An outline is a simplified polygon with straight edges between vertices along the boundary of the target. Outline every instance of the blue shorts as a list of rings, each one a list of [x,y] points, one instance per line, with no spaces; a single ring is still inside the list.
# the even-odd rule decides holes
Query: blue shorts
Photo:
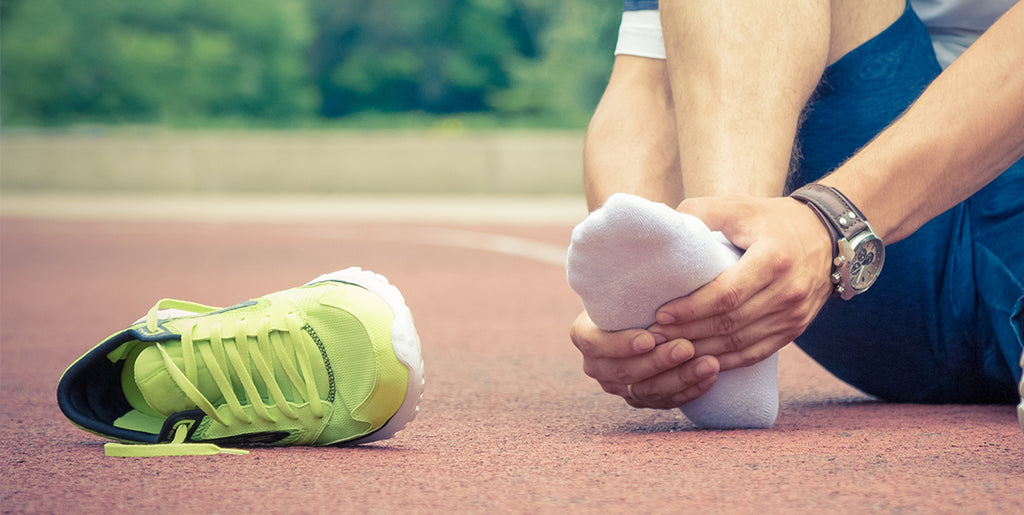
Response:
[[[623,11],[649,10],[658,10],[658,0],[624,0],[624,4]]]
[[[881,399],[904,402],[945,403],[1016,403],[1021,366],[1024,284],[1024,159],[967,200],[929,222],[911,236],[887,247],[886,263],[881,276],[871,290],[849,301],[831,299],[797,344],[837,377]],[[798,136],[802,159],[793,186],[815,181],[845,160],[897,117],[941,71],[928,35],[918,17],[909,8],[892,26],[827,68],[811,102]]]

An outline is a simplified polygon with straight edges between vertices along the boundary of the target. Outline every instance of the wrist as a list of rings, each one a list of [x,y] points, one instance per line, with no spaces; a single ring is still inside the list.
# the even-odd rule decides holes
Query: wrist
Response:
[[[834,286],[830,279],[832,273],[835,245],[828,229],[822,222],[819,214],[809,205],[796,199],[792,199],[798,206],[800,215],[799,222],[802,246],[806,255],[811,257],[821,265],[816,269],[820,271],[815,276],[815,282],[821,285],[826,285],[829,292],[833,290]]]
[[[829,233],[833,250],[832,269],[830,276],[831,282],[835,285],[834,293],[845,300],[849,300],[855,296],[866,291],[876,281],[884,262],[884,245],[862,212],[844,195],[835,188],[816,183],[811,183],[793,192],[791,197],[804,203],[813,210]]]
[[[909,183],[893,179],[893,170],[904,169],[916,169],[917,151],[900,151],[899,156],[903,161],[897,165],[894,154],[883,154],[878,150],[865,148],[835,171],[818,182],[823,185],[831,187],[843,193],[863,214],[871,222],[871,226],[875,233],[889,245],[907,236],[913,229],[908,230],[910,221],[909,217],[914,211],[914,206],[920,206],[919,191],[914,183]]]

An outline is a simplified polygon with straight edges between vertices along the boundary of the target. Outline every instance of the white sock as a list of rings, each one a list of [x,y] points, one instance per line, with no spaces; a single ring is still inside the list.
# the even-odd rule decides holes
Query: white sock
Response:
[[[602,208],[595,211],[574,229],[567,260],[567,274],[570,285],[581,298],[590,317],[598,327],[610,331],[632,328],[646,328],[654,323],[657,309],[669,301],[689,294],[710,281],[738,260],[742,253],[718,232],[711,232],[698,218],[678,212],[668,206],[635,196],[620,193],[610,197]],[[767,428],[773,424],[778,413],[777,354],[753,366],[721,372],[715,385],[701,397],[679,408],[698,428],[730,429],[735,428]]]

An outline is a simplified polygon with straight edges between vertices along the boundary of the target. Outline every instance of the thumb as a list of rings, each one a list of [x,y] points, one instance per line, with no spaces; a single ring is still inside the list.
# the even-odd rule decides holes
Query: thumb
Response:
[[[743,249],[748,249],[757,238],[756,221],[758,217],[749,216],[757,211],[756,200],[749,197],[731,196],[729,197],[704,197],[688,199],[679,204],[677,211],[692,215],[698,218],[712,231],[719,231],[733,244]]]
[[[677,211],[697,217],[712,231],[721,231],[727,235],[735,230],[734,223],[737,215],[738,197],[699,197],[686,199],[678,205]]]

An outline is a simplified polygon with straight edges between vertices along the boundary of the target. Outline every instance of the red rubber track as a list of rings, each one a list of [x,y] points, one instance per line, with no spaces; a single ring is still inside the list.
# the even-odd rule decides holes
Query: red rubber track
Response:
[[[676,411],[634,410],[583,375],[580,358],[566,334],[580,308],[559,266],[533,258],[430,241],[429,232],[412,224],[344,223],[321,224],[159,223],[6,219],[2,221],[0,325],[2,511],[6,513],[238,512],[603,512],[796,513],[936,512],[1024,513],[1024,439],[1012,406],[922,406],[878,403],[836,380],[793,347],[783,351],[780,365],[781,415],[771,430],[697,431]],[[58,412],[55,385],[64,368],[103,338],[132,322],[163,296],[222,306],[303,283],[322,273],[357,265],[386,275],[406,295],[422,339],[427,386],[419,417],[391,440],[355,448],[260,448],[247,455],[137,459],[103,457],[102,439],[75,428]],[[457,231],[505,235],[564,248],[572,224],[549,226],[457,227]]]

